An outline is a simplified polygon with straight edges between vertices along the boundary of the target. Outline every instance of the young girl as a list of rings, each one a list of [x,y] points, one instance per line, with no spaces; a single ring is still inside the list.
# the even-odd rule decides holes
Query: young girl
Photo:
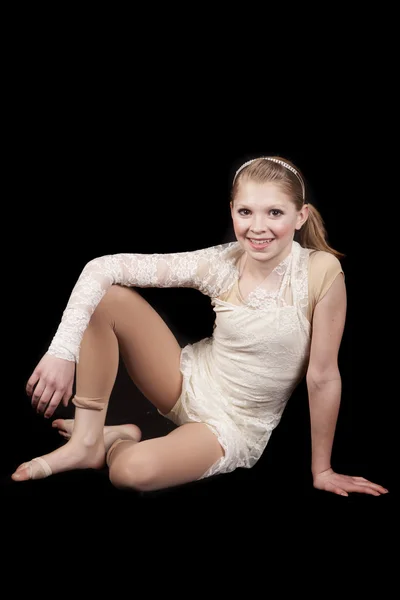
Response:
[[[168,254],[115,254],[94,259],[85,266],[73,290],[52,343],[28,381],[27,390],[37,411],[50,418],[61,401],[66,405],[71,398],[76,366],[75,420],[56,419],[53,424],[69,442],[51,453],[22,464],[11,477],[16,481],[41,478],[69,469],[102,468],[106,460],[113,485],[140,490],[156,490],[255,465],[261,456],[296,385],[306,376],[311,418],[313,484],[317,488],[347,496],[349,491],[379,495],[387,490],[363,478],[337,474],[331,468],[331,453],[341,396],[341,380],[337,360],[345,322],[346,294],[340,254],[327,244],[321,214],[307,201],[304,180],[298,168],[282,157],[262,157],[244,163],[235,174],[232,188],[231,211],[236,241],[194,251]],[[209,296],[216,315],[213,336],[181,348],[162,318],[132,287],[192,287]],[[134,383],[161,414],[179,426],[164,437],[143,441],[136,425],[104,427],[108,403],[118,371],[119,352]]]

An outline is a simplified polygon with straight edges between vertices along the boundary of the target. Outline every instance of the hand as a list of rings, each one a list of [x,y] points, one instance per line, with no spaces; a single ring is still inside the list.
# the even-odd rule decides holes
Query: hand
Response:
[[[348,492],[357,492],[379,496],[388,492],[389,491],[377,484],[373,483],[362,477],[356,477],[335,473],[331,468],[318,474],[314,475],[313,484],[315,488],[326,491],[345,496],[348,496]]]
[[[32,405],[38,413],[44,414],[45,418],[51,417],[61,400],[66,407],[72,395],[72,389],[75,371],[75,363],[70,361],[45,354],[36,367],[28,381],[26,387],[27,394],[32,397]]]

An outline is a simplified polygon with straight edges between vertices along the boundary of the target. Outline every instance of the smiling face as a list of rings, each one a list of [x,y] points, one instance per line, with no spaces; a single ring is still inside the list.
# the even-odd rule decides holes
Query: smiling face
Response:
[[[241,181],[237,193],[231,206],[231,213],[235,235],[243,250],[247,253],[251,263],[261,263],[252,265],[261,271],[263,262],[273,268],[281,262],[290,253],[295,232],[306,221],[308,214],[308,208],[305,204],[299,212],[289,196],[279,184],[269,182],[259,183],[246,179]]]

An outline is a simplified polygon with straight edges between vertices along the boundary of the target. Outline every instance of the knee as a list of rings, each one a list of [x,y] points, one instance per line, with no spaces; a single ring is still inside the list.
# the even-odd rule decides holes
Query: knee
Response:
[[[110,481],[116,488],[123,489],[133,489],[139,491],[149,491],[157,489],[157,485],[159,470],[154,460],[147,455],[135,451],[130,457],[117,456],[110,467],[109,474]]]
[[[112,315],[116,308],[118,306],[135,292],[129,288],[121,286],[113,283],[107,291],[97,306],[94,312],[93,316]]]
[[[133,293],[135,293],[133,289],[117,284],[112,284],[101,300],[100,304],[107,305],[111,305],[118,304],[122,302],[126,301],[126,299],[131,297]]]

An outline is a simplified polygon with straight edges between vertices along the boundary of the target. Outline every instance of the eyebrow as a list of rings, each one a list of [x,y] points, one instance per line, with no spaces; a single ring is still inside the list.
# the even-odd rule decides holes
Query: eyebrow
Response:
[[[286,209],[287,207],[279,202],[275,202],[277,203],[271,203],[271,205],[267,208],[269,209],[277,207],[279,208]],[[251,208],[251,205],[247,203],[243,202],[237,202],[239,203],[235,204],[236,207],[245,208]]]

